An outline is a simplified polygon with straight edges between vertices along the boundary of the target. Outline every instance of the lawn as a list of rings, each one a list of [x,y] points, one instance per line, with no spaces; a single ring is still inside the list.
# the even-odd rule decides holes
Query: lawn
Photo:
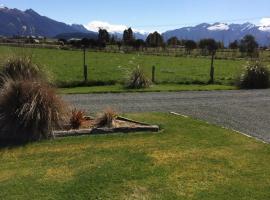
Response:
[[[60,139],[31,144],[22,147],[4,148],[0,149],[0,199],[77,199],[168,199],[229,200],[236,199],[255,200],[270,199],[270,146],[231,131],[199,121],[172,115],[154,113],[156,114],[133,114],[128,116],[135,119],[158,124],[165,130],[159,133],[116,134],[112,135],[90,136]]]
[[[90,81],[110,83],[111,82],[124,82],[131,69],[139,65],[148,75],[150,77],[153,64],[156,66],[156,79],[158,83],[207,83],[209,77],[210,59],[206,58],[169,57],[163,56],[142,55],[138,54],[110,53],[94,52],[87,52],[88,77]],[[58,84],[70,83],[83,80],[83,55],[81,51],[70,51],[51,49],[40,49],[20,48],[1,46],[0,49],[0,63],[11,54],[27,54],[32,56],[34,61],[43,65],[53,78]],[[220,84],[229,84],[233,81],[235,76],[247,61],[221,60],[216,60],[215,65],[216,81]]]
[[[117,85],[101,86],[82,87],[62,88],[57,91],[62,94],[79,94],[100,93],[108,93],[106,92],[115,93],[136,92],[167,92],[188,91],[203,91],[222,90],[232,90],[237,89],[237,88],[233,86],[223,85],[198,85],[190,84],[192,85],[174,84],[166,84],[154,85],[149,88],[143,89],[126,89],[123,85],[115,84]]]

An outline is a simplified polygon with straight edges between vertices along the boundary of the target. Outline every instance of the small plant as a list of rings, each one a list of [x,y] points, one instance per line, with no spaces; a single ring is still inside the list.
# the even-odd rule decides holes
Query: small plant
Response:
[[[145,72],[138,66],[132,71],[127,81],[126,86],[127,88],[132,89],[137,89],[146,88],[150,87],[151,83],[151,82],[147,77],[145,74]]]
[[[85,113],[83,111],[75,109],[72,110],[72,115],[70,119],[70,124],[73,129],[79,129],[79,128],[84,120]]]
[[[30,141],[50,138],[53,137],[52,132],[53,128],[59,127],[64,115],[64,105],[62,100],[58,97],[53,89],[45,83],[37,82],[33,82],[33,80],[20,80],[16,81],[11,78],[5,78],[5,81],[0,90],[0,126],[1,130],[8,134],[8,138],[12,138],[15,140],[26,141]]]
[[[118,117],[117,112],[116,112],[110,108],[109,108],[104,111],[104,112],[99,115],[95,121],[95,125],[98,127],[112,127],[113,125],[113,121]]]
[[[269,69],[265,66],[259,61],[254,61],[256,62],[250,63],[245,67],[245,68],[243,72],[240,76],[237,81],[237,85],[241,88],[246,89],[262,89],[267,88],[269,87],[270,79],[270,74]]]

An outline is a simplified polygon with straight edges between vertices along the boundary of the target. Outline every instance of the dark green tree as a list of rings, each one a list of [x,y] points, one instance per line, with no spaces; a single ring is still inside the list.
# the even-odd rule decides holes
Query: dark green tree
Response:
[[[132,29],[130,28],[126,29],[128,30],[124,30],[123,35],[123,41],[124,45],[132,45],[133,41],[135,40]]]
[[[152,47],[163,47],[164,43],[164,41],[162,35],[157,32],[153,32],[155,33],[150,33],[147,38],[146,41],[147,46]]]
[[[235,50],[239,48],[239,44],[237,40],[235,40],[235,41],[230,43],[229,46],[229,48]]]
[[[256,57],[258,56],[257,54],[258,46],[259,46],[255,39],[256,38],[252,35],[246,35],[240,42],[240,52],[248,54],[246,55],[252,57]]]
[[[179,41],[177,37],[172,37],[168,39],[167,42],[168,45],[171,46],[175,47],[176,46],[179,44]]]
[[[186,51],[188,54],[191,54],[191,50],[192,51],[197,48],[197,43],[195,41],[191,40],[186,40],[184,44]]]
[[[107,30],[105,29],[99,29],[98,39],[98,43],[100,47],[106,47],[106,46],[110,41],[110,36]]]

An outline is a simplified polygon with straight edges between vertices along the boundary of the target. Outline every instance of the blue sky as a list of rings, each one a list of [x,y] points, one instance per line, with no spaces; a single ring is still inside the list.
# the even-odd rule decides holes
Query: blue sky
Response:
[[[28,8],[32,8],[41,14],[57,20],[68,23],[77,23],[85,25],[90,24],[90,25],[107,22],[107,26],[114,25],[123,25],[130,26],[136,29],[149,31],[156,30],[161,31],[207,22],[211,23],[218,22],[238,23],[249,21],[258,24],[261,18],[266,17],[270,17],[270,0],[193,0],[75,0],[77,1],[69,0],[0,0],[0,5],[4,5],[11,8],[16,8],[24,10]],[[111,26],[117,29],[117,26]]]

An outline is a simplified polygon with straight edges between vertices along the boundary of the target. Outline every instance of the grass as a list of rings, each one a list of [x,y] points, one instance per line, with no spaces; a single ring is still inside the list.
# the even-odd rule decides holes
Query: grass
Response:
[[[207,83],[209,77],[210,59],[206,58],[169,57],[148,55],[133,54],[115,53],[87,52],[88,78],[90,81],[107,83],[114,82],[124,82],[128,71],[139,65],[144,69],[149,77],[151,77],[151,69],[154,64],[156,67],[156,79],[158,83],[186,83],[190,84]],[[34,61],[45,66],[46,70],[50,72],[54,79],[59,85],[68,84],[81,81],[83,80],[83,56],[81,51],[70,51],[51,49],[35,49],[0,46],[0,62],[12,53],[32,55]],[[231,84],[240,68],[242,68],[246,61],[222,60],[216,60],[215,63],[216,82],[220,84]]]
[[[109,93],[107,92],[114,93],[137,92],[168,92],[189,91],[203,91],[222,90],[232,90],[237,89],[237,88],[233,86],[221,85],[196,85],[192,84],[190,85],[170,84],[164,84],[154,85],[149,88],[143,89],[128,89],[126,88],[122,85],[116,84],[118,85],[104,86],[80,87],[68,88],[62,88],[58,90],[59,93],[64,94],[79,94],[100,93]]]
[[[138,120],[142,120],[150,123],[159,124],[165,129],[159,133],[120,134],[59,139],[52,141],[46,141],[13,148],[1,148],[0,153],[0,199],[121,199],[166,199],[221,200],[232,199],[258,200],[270,198],[270,146],[231,131],[188,118],[157,113],[155,114],[133,114],[128,116]]]

